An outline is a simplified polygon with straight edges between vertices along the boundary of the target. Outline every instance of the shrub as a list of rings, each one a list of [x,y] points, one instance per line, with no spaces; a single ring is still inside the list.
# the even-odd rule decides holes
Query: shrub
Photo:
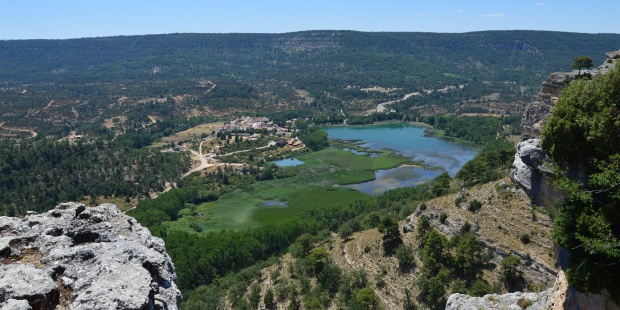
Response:
[[[406,271],[414,267],[415,263],[414,254],[413,249],[409,246],[403,244],[399,246],[398,246],[395,253],[399,263],[399,267],[402,271]]]
[[[419,205],[419,210],[421,211],[425,211],[427,209],[427,205],[424,203],[423,203]]]
[[[482,207],[482,203],[479,201],[475,199],[474,200],[470,202],[468,206],[468,210],[473,213],[477,213],[480,208]]]
[[[520,237],[520,241],[524,244],[529,244],[531,242],[531,238],[529,234],[525,233],[527,234],[522,234]]]
[[[529,307],[532,303],[532,301],[524,297],[522,297],[517,301],[517,305],[523,309],[525,309]]]
[[[369,253],[371,249],[371,247],[367,245],[364,247],[364,253]]]
[[[492,293],[492,288],[487,283],[480,279],[477,279],[477,280],[473,282],[468,292],[469,295],[479,297]]]
[[[455,199],[455,205],[458,207],[465,199],[464,195],[458,195]]]
[[[461,228],[460,231],[461,234],[463,234],[471,231],[472,226],[469,222],[465,222]]]
[[[445,213],[441,213],[441,214],[439,219],[442,224],[446,224],[445,223],[447,219],[447,214]]]

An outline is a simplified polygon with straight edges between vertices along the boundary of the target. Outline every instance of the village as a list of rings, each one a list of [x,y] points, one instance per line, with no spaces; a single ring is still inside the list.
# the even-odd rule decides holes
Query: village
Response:
[[[279,126],[266,117],[253,117],[247,116],[245,117],[241,117],[234,120],[229,123],[224,124],[218,131],[223,131],[221,132],[230,131],[230,132],[241,131],[264,130],[278,134],[290,133],[289,126],[281,127]]]
[[[208,170],[224,165],[240,171],[247,163],[235,161],[240,154],[255,151],[268,151],[273,154],[286,153],[299,150],[305,147],[302,141],[294,136],[294,132],[291,128],[295,120],[287,122],[287,126],[282,127],[265,117],[251,117],[247,116],[238,118],[226,123],[212,123],[208,128],[204,127],[202,133],[208,133],[199,138],[199,134],[191,129],[186,132],[180,132],[174,136],[178,142],[167,148],[162,149],[162,152],[182,152],[189,151],[193,162],[192,169],[184,175],[197,171]],[[235,144],[240,144],[236,148]]]

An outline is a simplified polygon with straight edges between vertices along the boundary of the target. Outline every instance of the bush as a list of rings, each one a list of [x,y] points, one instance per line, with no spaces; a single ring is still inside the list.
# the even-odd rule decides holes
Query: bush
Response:
[[[479,201],[475,199],[474,200],[470,202],[468,206],[468,210],[473,213],[477,213],[480,208],[482,207],[482,203]]]
[[[458,208],[460,204],[464,201],[465,201],[466,197],[465,199],[464,195],[457,195],[457,197],[455,199],[455,204]]]
[[[263,303],[265,303],[265,308],[270,309],[275,309],[276,305],[276,302],[273,293],[274,292],[270,289],[269,289],[263,298]]]
[[[473,282],[468,292],[469,295],[479,297],[492,293],[492,289],[490,285],[489,285],[481,279],[477,279],[477,280]]]
[[[524,244],[529,244],[531,242],[531,238],[529,234],[522,234],[520,237],[520,241]]]
[[[403,244],[399,246],[398,246],[395,253],[399,263],[399,267],[402,271],[406,271],[414,267],[415,263],[414,254],[413,249],[409,246]]]
[[[442,224],[446,224],[445,223],[447,219],[447,214],[445,213],[441,213],[441,214],[439,219]]]
[[[525,309],[529,307],[532,303],[532,301],[526,298],[522,297],[517,301],[517,305],[523,309]]]
[[[427,209],[427,205],[424,203],[423,203],[419,205],[419,210],[421,211],[425,211]]]

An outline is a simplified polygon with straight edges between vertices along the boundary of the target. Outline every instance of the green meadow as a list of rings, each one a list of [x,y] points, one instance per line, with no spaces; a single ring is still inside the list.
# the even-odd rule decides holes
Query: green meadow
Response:
[[[220,196],[218,200],[197,206],[196,211],[198,216],[181,218],[178,222],[169,225],[186,228],[193,222],[199,226],[205,231],[211,230],[232,229],[236,230],[283,222],[300,213],[318,206],[345,204],[356,200],[371,197],[361,192],[346,188],[334,187],[335,183],[342,185],[374,180],[375,170],[392,168],[407,163],[411,163],[411,159],[387,150],[378,151],[376,157],[365,155],[356,155],[350,152],[332,148],[319,151],[306,154],[298,157],[304,164],[287,168],[295,171],[295,176],[287,178],[258,182]],[[287,203],[288,207],[276,206],[264,206],[264,201],[275,200]]]

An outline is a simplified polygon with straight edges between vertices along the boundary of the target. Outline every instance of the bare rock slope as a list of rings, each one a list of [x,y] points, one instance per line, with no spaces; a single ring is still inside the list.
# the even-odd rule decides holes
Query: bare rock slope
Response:
[[[87,207],[81,204],[65,203],[43,214],[30,213],[23,219],[0,216],[0,309],[177,309],[181,300],[181,294],[176,285],[176,276],[171,259],[167,254],[162,240],[153,236],[133,218],[123,215],[114,204],[105,204],[95,207]]]
[[[461,294],[452,294],[448,300],[446,306],[446,310],[469,309],[511,309],[518,310],[522,309],[535,310],[589,309],[614,310],[620,309],[611,299],[606,293],[602,294],[584,293],[578,292],[570,287],[563,272],[561,270],[556,280],[554,286],[545,291],[538,293],[528,293],[518,292],[505,294],[501,295],[493,294],[486,295],[482,297],[473,297]]]

